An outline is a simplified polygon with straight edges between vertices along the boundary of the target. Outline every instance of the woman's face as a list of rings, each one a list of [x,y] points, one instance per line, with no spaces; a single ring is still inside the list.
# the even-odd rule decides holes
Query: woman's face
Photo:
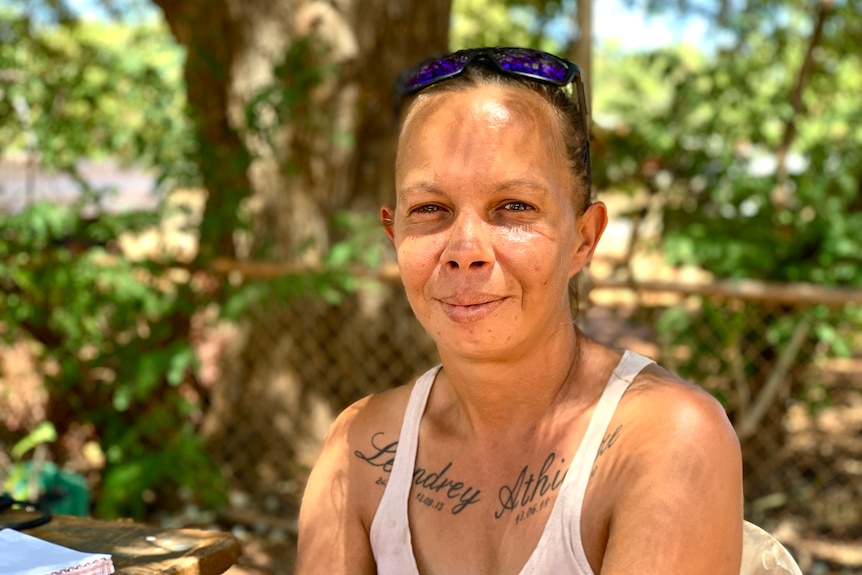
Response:
[[[572,205],[573,186],[557,124],[549,104],[529,90],[508,87],[484,86],[463,91],[434,93],[418,100],[408,114],[399,143],[396,170],[396,207],[382,209],[384,225],[395,246],[402,279],[414,313],[444,353],[487,360],[503,354],[510,359],[529,352],[563,329],[572,330],[567,293],[568,279],[582,269],[592,253],[607,221],[604,206],[596,203],[578,218]]]

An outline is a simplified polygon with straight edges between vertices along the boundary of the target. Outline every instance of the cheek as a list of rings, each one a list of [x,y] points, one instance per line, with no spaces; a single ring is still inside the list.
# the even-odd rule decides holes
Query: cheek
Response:
[[[439,258],[439,248],[435,242],[427,240],[406,239],[399,244],[396,252],[403,283],[408,288],[424,281],[430,276]]]
[[[527,226],[514,226],[501,230],[498,243],[505,248],[503,252],[518,258],[531,257],[531,253],[535,250],[536,242],[540,239],[536,233]]]
[[[550,277],[558,273],[566,273],[568,261],[566,250],[554,240],[532,230],[527,225],[506,230],[502,237],[504,249],[498,250],[500,257],[508,261],[510,265],[526,273],[543,278],[543,284],[550,283]]]
[[[523,224],[521,225],[514,225],[504,228],[501,232],[501,237],[507,241],[517,245],[518,244],[528,245],[534,242],[537,235],[533,227],[528,224]]]

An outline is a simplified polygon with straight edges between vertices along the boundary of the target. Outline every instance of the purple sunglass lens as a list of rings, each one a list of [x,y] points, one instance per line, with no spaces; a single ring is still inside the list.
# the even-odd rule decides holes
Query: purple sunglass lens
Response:
[[[446,78],[463,70],[465,64],[469,58],[466,56],[453,54],[449,57],[433,61],[420,67],[404,84],[405,89],[412,90],[433,83],[438,80]]]
[[[568,66],[557,60],[541,54],[530,52],[503,52],[495,54],[496,60],[502,68],[512,72],[528,74],[555,82],[564,83],[568,72]]]

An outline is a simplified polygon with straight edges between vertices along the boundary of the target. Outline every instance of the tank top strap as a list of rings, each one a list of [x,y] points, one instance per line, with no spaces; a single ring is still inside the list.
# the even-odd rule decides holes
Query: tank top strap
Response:
[[[623,395],[637,375],[648,365],[655,361],[627,349],[611,376],[596,406],[589,423],[586,432],[570,469],[579,470],[591,469],[608,426]],[[573,490],[582,494],[590,477],[590,473],[573,473],[566,475],[571,477],[580,485]]]
[[[418,450],[419,428],[435,378],[441,367],[439,365],[430,369],[417,380],[410,395],[400,433],[392,468],[379,505],[373,519],[369,535],[378,569],[381,573],[402,573],[406,575],[419,572],[412,551],[412,540],[409,527],[408,510],[408,503],[416,457]]]
[[[612,418],[623,395],[637,375],[647,366],[655,361],[627,349],[611,376],[596,406],[589,423],[584,437],[577,451],[564,481],[564,487],[560,497],[566,499],[562,507],[572,513],[571,521],[566,523],[571,531],[570,541],[576,546],[575,557],[584,573],[592,573],[584,553],[580,528],[583,503],[592,468]],[[562,502],[558,501],[557,506]]]
[[[435,378],[442,366],[438,365],[424,373],[416,382],[410,396],[401,428],[393,466],[388,483],[397,489],[401,489],[406,502],[412,483],[408,480],[412,476],[418,450],[419,428]]]
[[[625,389],[646,366],[656,363],[653,360],[630,350],[626,350],[620,362],[614,371],[614,375],[621,380],[626,382]]]

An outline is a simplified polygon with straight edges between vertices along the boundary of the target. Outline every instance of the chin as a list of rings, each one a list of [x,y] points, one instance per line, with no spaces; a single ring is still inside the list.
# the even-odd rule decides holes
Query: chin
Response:
[[[507,358],[511,359],[514,349],[512,342],[513,338],[511,332],[490,328],[483,328],[473,325],[471,330],[448,329],[445,336],[436,337],[431,333],[441,357],[450,356],[471,360],[484,361]]]

